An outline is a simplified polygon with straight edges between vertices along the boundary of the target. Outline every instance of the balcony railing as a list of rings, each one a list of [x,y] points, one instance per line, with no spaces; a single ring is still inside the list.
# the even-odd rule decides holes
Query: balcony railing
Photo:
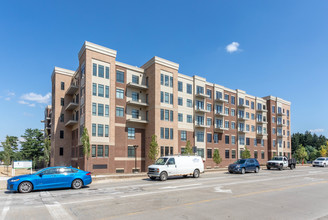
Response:
[[[211,127],[201,122],[195,121],[195,127],[205,128],[209,128]]]
[[[260,136],[267,136],[267,133],[263,131],[257,131],[257,134],[255,135]]]
[[[215,101],[220,102],[228,102],[228,100],[227,100],[222,97],[217,97],[215,100]]]
[[[223,132],[228,130],[228,128],[226,128],[222,125],[215,124],[214,129],[214,130],[222,133]]]
[[[67,111],[71,111],[75,109],[75,108],[79,106],[79,104],[75,102],[70,102],[65,109]]]
[[[240,120],[245,121],[250,119],[245,117],[246,116],[238,115],[238,120]]]
[[[202,93],[197,92],[195,95],[195,96],[203,98],[209,98],[209,95]]]
[[[249,133],[249,131],[247,131],[247,130],[243,128],[244,129],[238,128],[238,132],[243,133]]]
[[[69,120],[65,125],[66,127],[70,127],[77,124],[79,122],[77,120],[73,119],[71,120]]]
[[[228,114],[225,114],[222,110],[221,112],[219,111],[215,111],[215,114],[218,116],[228,116]]]
[[[149,121],[139,118],[134,118],[130,117],[132,118],[127,118],[126,120],[127,122],[138,123],[147,124],[148,122]]]
[[[280,127],[286,127],[286,124],[281,123],[277,123],[277,126]]]
[[[73,95],[77,90],[78,92],[78,87],[79,89],[78,85],[74,84],[71,84],[66,93],[66,95]]]
[[[239,103],[238,106],[240,108],[249,108],[249,105],[247,105],[244,103]]]
[[[256,122],[260,124],[262,124],[269,123],[267,121],[262,119],[262,120],[257,119],[257,121]]]
[[[145,106],[143,107],[150,106],[145,102],[138,101],[131,100],[127,101],[127,104],[141,106]]]
[[[126,85],[129,87],[140,89],[147,90],[148,88],[148,86],[146,85],[139,84],[131,82],[130,82]]]
[[[256,111],[261,112],[268,112],[268,110],[266,109],[256,109]]]
[[[209,113],[211,111],[205,110],[207,109],[201,108],[196,106],[195,109],[196,113],[197,112]]]

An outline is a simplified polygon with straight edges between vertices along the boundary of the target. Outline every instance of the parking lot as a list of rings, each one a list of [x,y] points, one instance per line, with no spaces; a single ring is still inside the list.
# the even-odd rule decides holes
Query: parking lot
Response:
[[[315,219],[328,217],[327,201],[328,195],[327,187],[328,183],[328,168],[299,167],[295,170],[262,170],[258,173],[248,173],[244,175],[222,172],[204,173],[199,179],[189,178],[175,178],[162,182],[141,178],[105,181],[94,183],[80,190],[65,189],[33,192],[28,194],[11,193],[6,191],[0,191],[0,219],[255,219]]]

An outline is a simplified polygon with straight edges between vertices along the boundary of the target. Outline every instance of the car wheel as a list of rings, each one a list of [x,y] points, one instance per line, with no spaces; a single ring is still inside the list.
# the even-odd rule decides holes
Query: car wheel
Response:
[[[315,167],[315,165],[312,166]]]
[[[270,168],[272,167],[267,167],[268,170],[272,169]]]
[[[326,164],[323,164],[323,167],[326,167]]]
[[[155,180],[157,178],[153,176],[152,176],[148,178],[152,179],[150,180]]]
[[[18,187],[18,191],[21,193],[28,193],[32,191],[33,187],[32,183],[30,182],[25,181],[25,182],[20,183]]]
[[[195,169],[193,175],[194,178],[198,178],[200,175],[200,173],[198,169]]]
[[[184,178],[188,177],[188,175],[183,175]]]
[[[82,188],[83,184],[82,180],[80,179],[75,179],[72,183],[72,188],[74,189],[78,189]]]
[[[160,180],[162,181],[166,181],[167,179],[167,173],[166,172],[162,172],[160,175]]]
[[[229,173],[233,173],[233,171],[229,171]]]
[[[258,173],[259,171],[259,167],[256,167],[255,169],[255,173]]]
[[[242,168],[241,170],[241,174],[245,174],[246,171],[245,168]]]
[[[279,170],[283,170],[283,165],[280,165],[279,168]]]
[[[294,169],[294,165],[292,163],[290,166],[291,171],[292,170]]]

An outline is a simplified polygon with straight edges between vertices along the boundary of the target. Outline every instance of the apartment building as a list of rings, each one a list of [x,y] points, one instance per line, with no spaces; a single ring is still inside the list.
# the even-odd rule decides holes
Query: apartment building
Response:
[[[52,109],[51,105],[47,105],[45,108],[44,113],[44,120],[41,121],[41,123],[44,123],[44,135],[48,135],[50,138],[51,134],[51,119]]]
[[[151,162],[148,158],[149,147],[152,135],[156,134],[159,147],[159,156],[179,154],[184,151],[188,140],[199,155],[203,157],[206,168],[212,168],[216,166],[212,159],[215,148],[219,150],[222,160],[220,167],[226,166],[240,157],[243,150],[247,147],[251,151],[251,156],[256,158],[263,164],[274,155],[283,155],[290,156],[291,152],[290,121],[290,102],[271,96],[261,98],[250,95],[241,89],[233,90],[217,84],[209,82],[204,78],[199,76],[189,76],[179,73],[179,64],[158,57],[154,57],[140,67],[134,66],[116,61],[117,51],[98,45],[85,41],[78,55],[79,65],[75,71],[55,67],[52,76],[52,88],[51,165],[70,165],[99,173],[130,173],[135,170],[146,171],[147,167]],[[91,153],[88,158],[84,155],[80,139],[84,128],[87,128],[90,139]]]

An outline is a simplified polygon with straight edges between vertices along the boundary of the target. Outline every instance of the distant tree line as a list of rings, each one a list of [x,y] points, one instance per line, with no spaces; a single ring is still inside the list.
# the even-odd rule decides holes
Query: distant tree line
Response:
[[[4,162],[5,165],[11,165],[12,161],[23,160],[33,160],[33,168],[37,168],[44,167],[48,166],[50,161],[50,140],[47,133],[45,136],[39,129],[29,129],[31,128],[25,130],[25,134],[21,135],[22,139],[19,142],[19,138],[15,136],[8,136],[7,134],[5,141],[0,143],[0,147],[2,147],[2,151],[0,151],[0,161]]]
[[[327,156],[328,141],[326,137],[322,135],[318,136],[317,134],[306,131],[303,135],[303,133],[294,133],[291,138],[292,146],[292,154],[299,162],[306,161],[312,161],[316,159],[318,157],[326,157]]]

